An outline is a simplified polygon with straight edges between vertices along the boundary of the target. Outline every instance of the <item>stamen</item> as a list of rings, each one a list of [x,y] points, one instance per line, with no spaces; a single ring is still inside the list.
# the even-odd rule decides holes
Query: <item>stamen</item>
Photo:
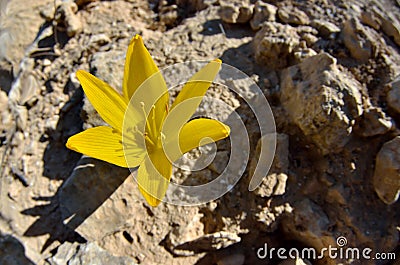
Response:
[[[154,104],[152,107],[151,113],[152,113],[151,117],[152,123],[152,131],[153,135],[151,136],[156,137],[157,133],[157,126],[155,117],[156,113],[156,109]]]

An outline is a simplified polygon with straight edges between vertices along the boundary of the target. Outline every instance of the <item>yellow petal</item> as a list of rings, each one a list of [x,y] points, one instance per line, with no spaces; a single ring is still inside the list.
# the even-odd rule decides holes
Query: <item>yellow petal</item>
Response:
[[[87,72],[82,70],[78,70],[76,74],[80,82],[87,97],[93,106],[105,122],[115,129],[121,132],[124,115],[127,107],[127,102],[119,93],[106,83],[94,76]]]
[[[134,37],[133,37],[128,47],[125,64],[123,84],[123,95],[128,101],[137,89],[144,81],[155,73],[159,71],[150,54],[144,45],[142,38],[138,34]]]
[[[179,134],[179,143],[182,153],[185,153],[193,149],[203,145],[223,139],[229,136],[230,132],[230,127],[216,120],[203,118],[199,118],[190,121],[183,126]]]
[[[127,161],[125,157],[123,147],[121,143],[121,134],[112,128],[105,126],[99,126],[84,131],[69,138],[66,144],[67,148],[94,158],[98,159],[123,167],[127,167]],[[144,150],[140,148],[130,147],[129,151],[125,151],[131,155],[127,156],[129,166],[138,165],[142,162],[145,152]]]
[[[150,206],[156,207],[161,201],[164,197],[168,187],[170,178],[172,173],[172,165],[166,157],[162,149],[158,149],[148,154],[140,165],[138,171],[137,178],[139,189]]]
[[[221,60],[215,59],[202,68],[202,69],[192,76],[188,82],[184,86],[171,107],[171,109],[175,108],[179,104],[184,101],[191,98],[196,98],[196,102],[194,100],[192,106],[187,106],[186,111],[192,115],[200,103],[202,98],[215,78],[221,66]]]

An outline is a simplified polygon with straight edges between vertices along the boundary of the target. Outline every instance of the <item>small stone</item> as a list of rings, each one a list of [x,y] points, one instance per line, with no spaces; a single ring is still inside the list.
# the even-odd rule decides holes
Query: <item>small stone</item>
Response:
[[[251,18],[253,14],[253,8],[249,3],[245,2],[231,2],[227,3],[223,3],[219,11],[219,14],[222,20],[227,23],[247,23]]]
[[[89,45],[96,46],[103,46],[111,42],[111,40],[106,34],[102,33],[101,34],[97,34],[90,37],[89,41]]]
[[[273,195],[283,195],[285,192],[286,186],[286,182],[288,178],[289,177],[285,174],[282,173],[277,175],[277,184],[275,185]]]
[[[264,2],[259,0],[255,4],[253,12],[253,17],[250,21],[250,25],[253,30],[257,30],[261,28],[265,22],[274,21],[275,21],[276,17],[277,7],[271,4],[265,3]]]
[[[255,190],[255,194],[261,197],[270,197],[273,195],[283,195],[285,192],[287,178],[288,178],[286,174],[280,173],[281,174],[272,173],[274,174],[270,174],[264,178],[259,187]]]
[[[304,59],[317,55],[317,52],[314,50],[310,48],[306,48],[304,49],[300,49],[300,51],[298,51],[294,52],[294,58],[296,62],[297,63],[301,63]]]
[[[57,22],[65,27],[68,37],[72,37],[81,32],[83,28],[82,22],[80,21],[79,17],[75,14],[78,10],[78,6],[73,2],[62,2],[57,8],[55,19]]]
[[[303,39],[306,43],[307,47],[311,47],[312,46],[318,41],[318,37],[313,34],[309,33],[306,33],[302,35],[302,41]]]
[[[375,30],[379,30],[381,25],[381,20],[376,16],[374,12],[369,12],[365,11],[361,13],[360,21],[364,24],[369,26],[375,29]]]
[[[270,70],[275,69],[281,69],[287,66],[289,62],[290,57],[295,49],[300,43],[300,37],[297,32],[295,28],[289,25],[284,25],[279,23],[273,22],[264,25],[262,29],[258,32],[253,40],[255,52],[256,62],[266,67]]]
[[[233,5],[226,5],[220,7],[219,14],[222,20],[227,23],[235,23],[239,13],[239,8]]]
[[[311,22],[312,26],[317,29],[320,35],[325,38],[328,38],[335,37],[333,36],[341,31],[339,27],[332,23],[328,21],[318,19]]]
[[[49,66],[53,63],[48,59],[46,57],[43,61],[42,65],[43,63],[43,66],[47,67],[45,66]]]
[[[391,129],[393,125],[392,120],[388,117],[386,115],[380,108],[372,107],[372,108],[365,110],[363,114],[360,118],[356,123],[354,127],[355,132],[364,137],[368,137],[372,136],[381,135],[387,133]]]
[[[385,143],[380,150],[376,158],[375,169],[373,180],[374,187],[376,192],[381,200],[388,205],[392,204],[398,200],[400,193],[400,136],[398,136],[393,139]]]
[[[291,6],[283,6],[278,9],[278,16],[281,20],[283,22],[288,24],[301,25],[308,25],[310,22],[309,18],[306,13],[295,7]]]

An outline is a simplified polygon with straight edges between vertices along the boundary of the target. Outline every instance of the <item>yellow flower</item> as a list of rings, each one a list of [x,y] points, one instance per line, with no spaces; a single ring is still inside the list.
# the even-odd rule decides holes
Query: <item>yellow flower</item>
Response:
[[[123,167],[133,168],[138,166],[137,180],[139,188],[147,202],[153,207],[157,206],[165,195],[172,172],[172,163],[179,158],[182,154],[202,145],[228,137],[231,129],[224,124],[215,120],[202,118],[190,120],[204,95],[220,69],[221,61],[217,59],[210,62],[194,75],[183,87],[173,104],[169,107],[169,97],[167,87],[161,74],[145,46],[140,36],[136,35],[131,41],[127,51],[122,91],[122,95],[106,83],[87,72],[79,70],[77,76],[87,97],[102,118],[109,126],[102,126],[91,128],[73,136],[68,139],[66,146],[71,149],[86,155]]]

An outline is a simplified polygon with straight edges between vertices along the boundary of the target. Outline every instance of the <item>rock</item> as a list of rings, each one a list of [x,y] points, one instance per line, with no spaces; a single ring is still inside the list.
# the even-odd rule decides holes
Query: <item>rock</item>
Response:
[[[289,152],[288,149],[289,140],[287,134],[277,134],[277,143],[273,162],[271,168],[268,173],[263,179],[259,187],[255,190],[255,194],[262,197],[269,197],[273,195],[283,195],[285,192],[289,162],[288,157]],[[253,175],[260,155],[261,139],[257,143],[255,154],[251,159],[250,163],[249,170],[250,175]]]
[[[285,24],[304,25],[308,25],[310,22],[309,18],[306,13],[295,7],[291,6],[283,6],[278,9],[278,16],[282,22],[287,23]]]
[[[270,174],[264,178],[260,186],[255,190],[255,194],[261,197],[270,197],[273,195],[283,195],[285,192],[286,183],[287,179],[288,178],[286,174],[280,173],[281,174],[272,173],[274,174]]]
[[[105,250],[101,248],[94,242],[90,242],[83,244],[72,243],[66,242],[59,247],[55,255],[48,260],[51,265],[58,265],[67,264],[74,265],[97,264],[105,264],[128,265],[134,265],[136,264],[132,258],[128,257],[123,257],[115,256]]]
[[[288,214],[292,213],[293,209],[288,203],[283,204],[285,205],[281,205],[274,207],[271,211],[271,207],[263,207],[259,212],[255,214],[256,221],[258,222],[258,226],[261,231],[268,232],[272,232],[276,230],[278,226],[279,222],[275,220],[280,216],[284,214]]]
[[[380,108],[372,107],[364,111],[362,116],[357,121],[354,127],[355,132],[360,135],[364,137],[368,137],[372,136],[381,135],[387,133],[392,128],[393,124],[390,118],[386,116],[386,115]]]
[[[400,113],[400,77],[399,75],[396,79],[389,84],[390,88],[390,90],[387,95],[387,100],[388,106],[394,110],[398,113]]]
[[[250,22],[250,25],[253,30],[257,30],[261,28],[265,23],[271,21],[275,21],[276,17],[277,7],[271,4],[265,3],[259,0],[255,3],[253,13],[253,17]]]
[[[336,59],[325,53],[320,54],[306,59],[301,63],[283,70],[281,76],[281,101],[292,120],[303,132],[307,136],[319,147],[323,154],[340,151],[348,141],[356,118],[363,113],[361,91],[362,87],[360,83],[348,74],[340,70],[336,64]]]
[[[66,32],[69,37],[73,37],[74,36],[82,31],[83,27],[82,23],[76,13],[78,11],[78,7],[74,2],[70,2],[68,1],[66,2],[62,2],[57,8],[55,18],[56,21],[65,28]]]
[[[336,34],[340,32],[341,31],[339,27],[332,23],[328,21],[317,19],[315,20],[313,20],[311,24],[313,27],[317,29],[320,35],[325,38],[334,38]]]
[[[377,154],[373,179],[374,188],[380,199],[385,203],[390,205],[397,201],[399,197],[400,193],[400,136],[398,136],[393,139],[385,143]]]
[[[282,225],[285,234],[290,235],[291,239],[296,239],[309,247],[313,247],[318,251],[325,247],[332,246],[336,246],[336,242],[332,235],[328,232],[330,224],[328,217],[320,206],[308,199],[303,199],[303,200],[295,202],[293,206],[294,209],[290,216],[289,216],[283,220]]]
[[[293,53],[294,57],[294,61],[297,63],[301,63],[303,61],[307,58],[317,55],[317,52],[314,50],[310,48],[303,48],[298,51],[296,51]]]
[[[166,241],[166,245],[170,251],[176,255],[183,256],[190,256],[195,254],[193,249],[184,246],[190,245],[190,242],[196,240],[204,235],[204,226],[200,220],[203,215],[198,213],[187,225],[183,226],[178,226],[173,229],[168,235]]]
[[[111,40],[106,34],[102,33],[100,34],[93,35],[90,37],[89,44],[89,45],[94,47],[99,46],[103,46],[111,42]]]
[[[374,1],[372,5],[368,7],[368,10],[363,12],[361,16],[361,21],[365,24],[370,26],[376,30],[380,29],[387,35],[393,38],[395,43],[400,46],[400,25],[399,21],[395,15],[389,11],[384,8],[381,4]]]
[[[231,23],[246,23],[252,18],[253,12],[253,7],[247,2],[233,2],[225,3],[223,2],[219,11],[219,14],[221,18],[224,22]]]
[[[368,59],[372,57],[373,47],[373,42],[372,44],[371,39],[369,32],[367,32],[366,28],[359,23],[359,21],[353,18],[345,22],[343,27],[342,34],[343,41],[346,47],[350,52],[351,56],[356,59],[363,63],[367,63]]]
[[[221,231],[210,234],[207,234],[202,236],[186,245],[190,245],[190,248],[199,250],[204,251],[218,250],[221,249],[226,248],[241,241],[241,239],[236,233],[224,231]]]
[[[108,198],[125,180],[130,175],[127,169],[118,167],[95,159],[85,157],[81,159],[71,175],[64,183],[59,194],[62,218],[70,228],[75,229],[85,238],[92,241],[98,240],[107,233],[113,233],[125,224],[126,220],[125,218],[126,208],[118,200],[105,202]],[[126,200],[131,197],[126,196]],[[95,193],[96,196],[90,195]],[[96,211],[96,215],[92,213]],[[101,226],[101,231],[98,230]]]
[[[291,54],[300,43],[300,38],[295,28],[289,25],[284,25],[279,23],[271,22],[264,25],[262,29],[257,33],[253,41],[255,53],[256,62],[263,65],[265,67],[270,70],[275,69],[281,69],[287,66],[289,62]]]
[[[11,118],[11,114],[9,110],[8,103],[8,99],[7,94],[3,91],[0,90],[0,132],[9,128],[10,128],[12,122]]]
[[[90,70],[92,74],[104,81],[117,90],[121,92],[122,90],[122,84],[124,69],[125,57],[126,51],[111,50],[113,51],[102,52],[98,52],[94,54],[90,62]]]

